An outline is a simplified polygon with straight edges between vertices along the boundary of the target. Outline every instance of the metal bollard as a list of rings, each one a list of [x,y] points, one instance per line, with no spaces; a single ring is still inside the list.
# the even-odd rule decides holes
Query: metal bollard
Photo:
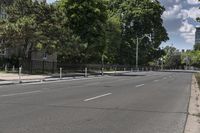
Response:
[[[131,68],[131,72],[133,72],[133,68]]]
[[[62,68],[60,68],[60,81],[62,78]]]
[[[22,83],[21,77],[22,67],[19,67],[19,83]]]
[[[124,68],[124,71],[126,71],[126,68]]]
[[[89,76],[87,74],[87,72],[88,70],[86,66],[85,71],[85,77]]]

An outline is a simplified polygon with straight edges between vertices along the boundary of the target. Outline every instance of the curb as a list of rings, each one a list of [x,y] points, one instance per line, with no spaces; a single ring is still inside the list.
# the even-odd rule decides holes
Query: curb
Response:
[[[98,76],[100,75],[96,76],[90,76],[86,77],[82,76],[76,77],[63,77],[62,79],[58,78],[51,78],[43,79],[29,80],[22,80],[22,82],[16,81],[9,81],[11,82],[7,81],[5,82],[7,83],[1,83],[0,81],[0,86],[13,85],[22,84],[37,83],[41,82],[48,83],[55,81],[65,81],[75,79],[85,79],[95,77],[110,77],[106,75],[102,76],[103,75]]]

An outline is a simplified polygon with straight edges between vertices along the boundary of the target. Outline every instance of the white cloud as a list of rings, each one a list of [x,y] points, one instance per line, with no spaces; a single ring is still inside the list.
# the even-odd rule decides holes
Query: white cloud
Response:
[[[187,0],[187,3],[193,5],[200,4],[198,0]]]
[[[163,18],[168,19],[172,19],[176,18],[179,13],[181,10],[182,6],[180,5],[173,5],[173,7],[169,7],[163,14]]]
[[[183,21],[182,24],[182,25],[179,30],[181,35],[185,40],[186,42],[190,44],[194,44],[195,40],[195,29],[196,31],[195,27],[186,20],[187,21]]]
[[[184,20],[189,18],[193,18],[191,19],[196,20],[197,17],[200,17],[200,9],[197,7],[193,7],[187,10],[188,9],[182,9],[178,15],[177,17],[180,18],[184,19]]]

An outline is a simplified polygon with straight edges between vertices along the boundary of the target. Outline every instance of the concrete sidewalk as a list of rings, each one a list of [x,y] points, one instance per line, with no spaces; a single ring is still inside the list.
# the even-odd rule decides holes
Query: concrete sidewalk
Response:
[[[0,73],[0,85],[6,85],[20,83],[19,74],[15,73]],[[49,78],[52,76],[42,75],[35,75],[21,74],[21,81],[24,82],[38,82],[45,79]]]
[[[0,85],[8,85],[13,84],[26,83],[43,82],[54,81],[61,80],[60,78],[60,74],[59,73],[50,75],[36,75],[22,74],[21,77],[21,81],[19,78],[19,74],[17,73],[0,73]],[[105,70],[104,75],[113,76],[125,75],[128,76],[140,76],[145,75],[150,72],[139,72],[121,71],[106,71]],[[85,76],[85,74],[83,73],[66,73],[62,74],[62,80],[69,80],[67,79],[78,78],[84,78]],[[103,76],[101,72],[94,74],[87,73],[88,77],[92,77]]]
[[[19,74],[15,73],[0,73],[0,81],[8,81],[15,80],[13,81],[18,80],[19,80]],[[38,75],[34,75],[22,74],[21,77],[22,80],[30,80],[39,79],[43,79],[51,77],[52,76]]]

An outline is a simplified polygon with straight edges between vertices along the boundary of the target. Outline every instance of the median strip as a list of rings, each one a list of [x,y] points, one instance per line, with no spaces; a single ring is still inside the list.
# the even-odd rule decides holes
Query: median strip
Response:
[[[28,92],[18,93],[8,94],[4,95],[0,95],[0,97],[7,97],[19,95],[31,94],[36,93],[40,93],[42,91],[30,91],[32,92]]]
[[[106,94],[105,94],[94,97],[87,99],[84,100],[84,102],[90,101],[96,99],[104,97],[112,94],[113,93],[108,93]]]

